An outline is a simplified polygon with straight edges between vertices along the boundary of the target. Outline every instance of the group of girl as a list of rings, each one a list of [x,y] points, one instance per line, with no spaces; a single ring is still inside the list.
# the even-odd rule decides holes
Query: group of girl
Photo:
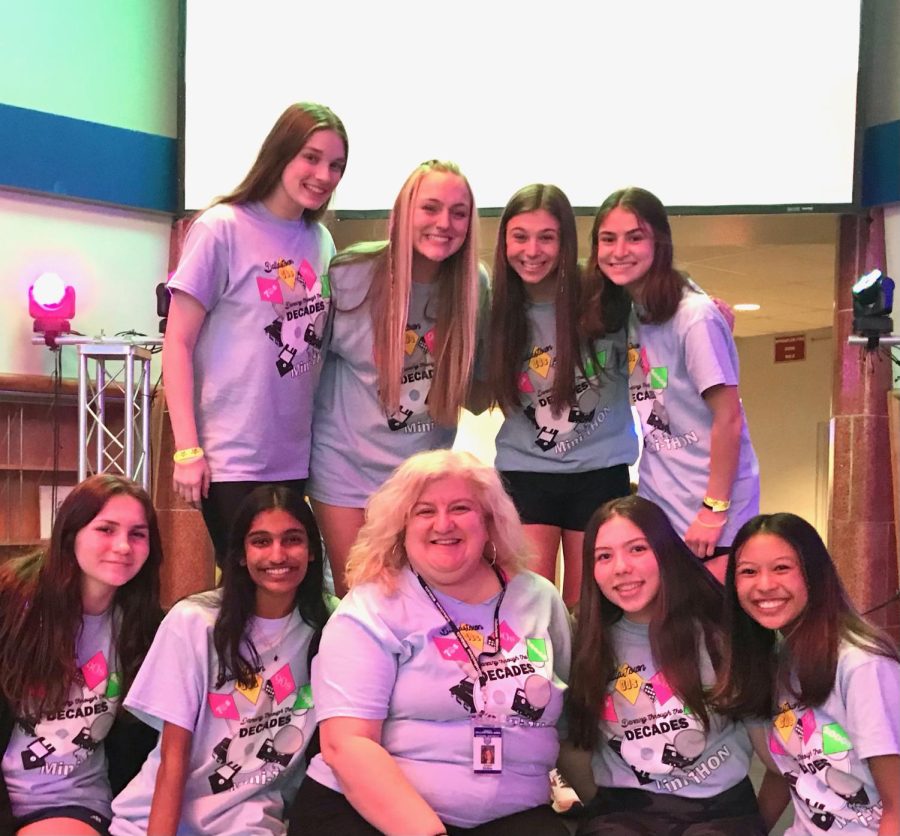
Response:
[[[506,418],[497,438],[497,462],[537,551],[537,570],[552,579],[561,544],[565,563],[564,598],[570,606],[578,600],[580,543],[589,514],[606,500],[629,493],[628,468],[639,454],[629,403],[637,406],[644,444],[639,491],[665,507],[680,534],[720,578],[733,533],[758,510],[758,471],[737,390],[737,358],[729,327],[710,299],[673,267],[671,228],[661,201],[644,189],[630,188],[610,194],[595,216],[587,267],[579,269],[574,212],[565,195],[555,185],[529,185],[513,195],[500,220],[492,288],[478,262],[477,212],[470,184],[454,163],[431,160],[416,167],[394,202],[386,242],[359,244],[336,256],[328,230],[318,223],[348,161],[348,135],[337,116],[319,104],[290,106],[271,130],[244,182],[193,221],[178,268],[169,283],[172,299],[163,351],[165,390],[176,444],[175,485],[182,498],[200,505],[218,555],[224,554],[227,524],[241,498],[259,482],[284,484],[309,495],[320,524],[339,596],[349,549],[363,523],[366,500],[400,462],[418,451],[451,447],[462,407],[500,406]]]
[[[0,567],[0,684],[7,827],[24,836],[54,833],[279,833],[304,826],[303,799],[348,814],[332,796],[340,793],[375,832],[413,833],[401,805],[359,800],[355,787],[407,780],[425,761],[439,790],[442,761],[408,739],[400,757],[389,678],[372,695],[327,681],[324,755],[296,805],[288,807],[313,751],[317,707],[310,686],[313,655],[333,603],[323,590],[320,526],[339,594],[346,592],[344,567],[356,537],[394,572],[405,565],[441,606],[392,609],[356,561],[355,586],[325,634],[321,669],[365,678],[365,656],[327,667],[347,623],[370,642],[373,618],[381,630],[379,678],[414,670],[426,648],[457,655],[465,673],[452,698],[476,723],[496,714],[545,735],[538,699],[555,722],[560,686],[569,681],[567,738],[572,747],[592,751],[593,798],[583,833],[762,833],[793,794],[796,832],[899,833],[900,733],[897,729],[898,659],[894,645],[854,613],[815,530],[791,514],[757,518],[758,476],[737,391],[737,362],[730,330],[713,303],[673,267],[671,229],[659,199],[633,187],[610,195],[596,214],[586,268],[578,269],[574,214],[555,186],[527,186],[512,198],[501,219],[491,290],[477,260],[476,209],[469,184],[454,164],[430,160],[415,169],[394,203],[387,242],[358,246],[338,256],[320,219],[348,161],[347,131],[328,107],[291,106],[274,125],[244,183],[194,220],[176,273],[163,362],[176,449],[175,485],[182,497],[201,506],[223,570],[223,587],[182,601],[158,625],[159,536],[149,498],[124,480],[96,476],[73,491],[61,508],[47,554]],[[425,450],[450,447],[461,407],[498,403],[506,417],[497,439],[497,463],[535,552],[534,566],[550,577],[560,542],[566,558],[568,603],[581,600],[570,675],[552,590],[527,580],[522,554],[498,556],[495,491],[446,485]],[[493,743],[484,744],[484,777],[448,804],[450,824],[418,790],[401,794],[435,833],[490,833],[500,763]],[[551,683],[523,683],[503,708],[478,701],[488,677],[486,657],[510,650],[529,662],[503,668],[511,678],[553,659]],[[161,735],[144,763],[105,767],[104,740],[135,740],[142,726],[117,711],[122,703]],[[503,757],[531,798],[556,753],[544,744],[535,763],[515,732]],[[444,550],[474,558],[480,583],[471,600],[446,581]],[[529,590],[550,622],[518,634],[504,618],[519,590]],[[416,496],[394,490],[395,468],[414,453],[427,458]],[[628,394],[639,413],[644,446],[638,497],[627,497],[627,467],[638,456]],[[752,741],[770,768],[757,801],[746,779]],[[371,495],[398,526],[388,532],[364,512]],[[503,809],[516,817],[517,780],[505,780]],[[467,464],[459,471],[479,486],[493,479]],[[354,697],[369,707],[360,715],[333,706]],[[358,774],[354,754],[386,767]],[[440,609],[492,614],[456,621]],[[725,597],[697,558],[725,582]]]
[[[612,500],[590,515],[585,536],[581,606],[569,665],[569,628],[563,602],[551,583],[524,569],[528,548],[516,513],[494,470],[464,453],[437,451],[412,456],[374,493],[363,530],[351,553],[351,591],[337,608],[324,590],[319,530],[304,499],[284,486],[259,486],[241,502],[231,530],[220,588],[179,601],[159,624],[158,575],[162,555],[154,511],[145,492],[118,476],[95,476],[78,486],[62,504],[46,555],[10,561],[0,566],[0,835],[35,836],[54,834],[420,834],[548,836],[573,832],[550,809],[548,771],[558,759],[555,727],[563,715],[561,769],[572,765],[572,752],[587,752],[591,766],[579,836],[661,834],[766,834],[793,797],[794,833],[900,834],[900,656],[894,643],[853,609],[816,530],[794,514],[758,515],[740,529],[730,554],[724,592],[677,535],[662,508],[636,495]],[[746,775],[754,749],[768,769],[757,796]],[[143,763],[141,723],[161,733]],[[318,722],[323,752],[315,756]]]

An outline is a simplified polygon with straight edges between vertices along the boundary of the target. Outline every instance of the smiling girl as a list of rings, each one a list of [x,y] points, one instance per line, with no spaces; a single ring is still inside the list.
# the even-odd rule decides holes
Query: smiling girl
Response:
[[[349,550],[363,522],[365,502],[399,464],[415,452],[452,446],[461,407],[468,395],[476,340],[476,321],[479,304],[479,271],[476,236],[477,216],[470,185],[454,163],[432,160],[417,167],[404,184],[391,212],[388,241],[359,245],[337,256],[330,271],[334,315],[321,386],[316,398],[309,493],[321,525],[338,595],[345,593],[344,569]]]
[[[566,195],[554,185],[534,184],[519,190],[509,201],[501,218],[494,263],[489,356],[490,390],[506,416],[496,439],[496,466],[501,473],[538,554],[533,570],[554,581],[558,550],[562,541],[564,564],[563,598],[569,607],[577,601],[581,582],[581,559],[584,527],[593,511],[608,500],[629,493],[628,466],[637,459],[638,448],[627,397],[627,351],[624,327],[589,341],[581,325],[582,285],[578,264],[575,216]]]
[[[579,748],[593,750],[592,771],[599,793],[588,809],[592,817],[579,832],[585,834],[683,834],[702,824],[702,833],[729,836],[766,833],[747,774],[752,745],[744,725],[716,713],[707,702],[707,690],[714,685],[720,662],[722,594],[712,578],[692,556],[660,507],[635,495],[607,503],[592,516],[585,533],[583,581],[569,695],[570,741]]]
[[[813,526],[794,514],[784,513],[757,516],[740,529],[734,543],[726,579],[726,621],[729,633],[717,702],[732,715],[763,718],[767,721],[768,748],[791,789],[794,805],[794,824],[787,832],[793,836],[824,833],[897,835],[900,829],[900,655],[891,639],[860,616],[848,598],[824,544]]]
[[[127,702],[129,709],[163,734],[140,773],[115,800],[112,834],[241,834],[245,836],[284,834],[284,803],[291,799],[304,774],[303,753],[316,726],[309,682],[309,649],[329,616],[322,585],[322,558],[318,527],[304,500],[281,485],[256,488],[239,507],[230,538],[222,588],[190,597],[176,605],[165,618]]]
[[[585,308],[601,322],[626,322],[630,313],[628,365],[632,403],[639,413],[644,440],[639,477],[639,493],[662,507],[693,553],[703,560],[720,581],[724,578],[727,551],[740,525],[759,511],[759,469],[738,392],[738,357],[730,329],[713,301],[690,284],[674,267],[671,229],[665,209],[657,197],[643,189],[632,187],[612,193],[601,206],[593,223],[587,280],[593,285],[593,299]]]
[[[236,190],[221,198],[192,223],[177,270],[168,284],[172,297],[163,348],[165,391],[175,442],[174,487],[179,496],[202,509],[220,563],[225,553],[228,528],[241,499],[260,483],[285,483],[302,494],[309,467],[312,404],[322,362],[321,348],[331,300],[326,270],[335,248],[330,234],[319,222],[347,164],[348,145],[345,127],[333,112],[320,104],[304,103],[288,106],[268,134],[250,171]]]
[[[96,475],[76,486],[59,507],[47,553],[6,562],[0,568],[0,699],[16,719],[1,764],[18,835],[23,836],[104,834],[109,823],[111,792],[103,743],[152,640],[159,618],[159,570],[162,554],[155,513],[147,493],[129,481],[113,475]]]

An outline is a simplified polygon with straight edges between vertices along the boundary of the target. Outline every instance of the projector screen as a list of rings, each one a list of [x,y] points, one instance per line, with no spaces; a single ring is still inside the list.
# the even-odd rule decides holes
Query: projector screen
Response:
[[[332,204],[342,214],[389,209],[405,177],[421,160],[454,159],[468,176],[480,209],[502,208],[515,190],[531,182],[552,182],[564,189],[575,207],[596,207],[611,190],[638,184],[655,192],[668,206],[697,211],[719,210],[829,211],[852,204],[861,0],[678,0],[645,0],[639,3],[589,0],[455,0],[452,4],[358,0],[257,0],[253,3],[185,0],[184,157],[184,209],[200,209],[243,179],[275,118],[292,101],[317,101],[328,105],[344,120],[350,139],[349,165]]]

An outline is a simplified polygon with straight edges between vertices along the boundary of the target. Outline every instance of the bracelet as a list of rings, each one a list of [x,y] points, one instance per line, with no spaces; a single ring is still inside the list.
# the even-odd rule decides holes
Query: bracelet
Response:
[[[725,512],[729,509],[731,504],[730,500],[725,500],[715,499],[708,496],[705,496],[702,502],[703,506],[714,512],[719,513]]]
[[[703,527],[712,529],[716,529],[724,527],[728,521],[726,516],[721,523],[711,524],[705,523],[701,521],[698,517],[695,517],[695,522]]]
[[[173,458],[174,462],[179,463],[186,463],[194,461],[204,456],[204,452],[202,448],[198,447],[194,447],[175,451]]]

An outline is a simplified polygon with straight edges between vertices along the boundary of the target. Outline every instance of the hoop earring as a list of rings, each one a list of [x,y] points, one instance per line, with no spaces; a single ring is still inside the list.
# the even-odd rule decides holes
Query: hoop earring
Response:
[[[397,566],[402,566],[405,558],[408,562],[405,552],[400,542],[396,542],[391,549],[391,555]]]
[[[492,541],[488,541],[487,545],[491,546],[492,552],[490,558],[486,555],[484,556],[491,566],[492,567],[496,567],[497,557],[497,550],[496,546]]]

